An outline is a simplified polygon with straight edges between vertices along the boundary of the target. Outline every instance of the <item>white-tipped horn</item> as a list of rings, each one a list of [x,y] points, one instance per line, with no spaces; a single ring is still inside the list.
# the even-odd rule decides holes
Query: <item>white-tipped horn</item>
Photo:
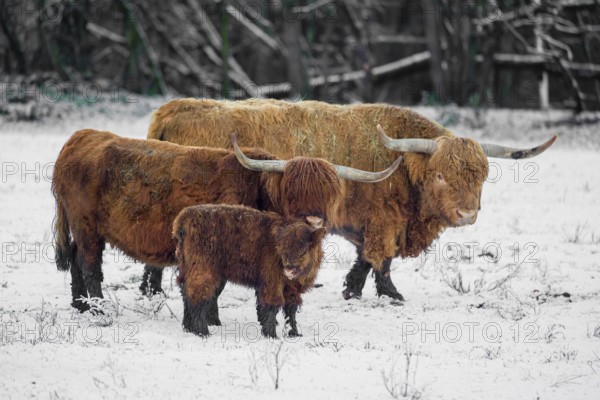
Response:
[[[494,144],[480,143],[487,157],[514,159],[521,159],[534,157],[542,153],[550,147],[557,139],[557,135],[555,135],[544,143],[533,148],[521,149],[509,147]]]
[[[377,131],[380,142],[388,149],[400,152],[413,152],[431,154],[435,152],[437,145],[435,141],[427,139],[394,139],[389,137],[384,131],[381,125],[377,125]]]
[[[252,159],[246,156],[239,147],[237,143],[236,133],[231,133],[231,139],[233,146],[234,151],[237,158],[241,165],[248,169],[255,171],[264,172],[270,172],[283,173],[284,169],[285,169],[286,161],[280,160],[258,160]]]
[[[381,181],[387,178],[397,169],[402,159],[400,155],[390,167],[385,170],[377,172],[370,172],[350,167],[335,165],[334,166],[339,177],[347,180],[363,182],[369,183],[373,183]]]

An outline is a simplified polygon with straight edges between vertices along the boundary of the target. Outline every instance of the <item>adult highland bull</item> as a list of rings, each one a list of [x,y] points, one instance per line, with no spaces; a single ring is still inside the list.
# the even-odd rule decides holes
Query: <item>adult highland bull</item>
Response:
[[[556,137],[533,149],[516,149],[490,144],[481,144],[471,139],[458,137],[440,125],[407,108],[381,104],[335,105],[314,101],[293,102],[254,99],[238,102],[189,99],[178,99],[167,103],[155,111],[147,137],[189,146],[230,147],[228,136],[231,131],[238,131],[240,143],[246,146],[261,147],[283,159],[298,155],[324,158],[339,163],[366,170],[377,169],[392,162],[400,152],[405,155],[399,170],[388,181],[373,186],[350,182],[336,223],[329,226],[330,232],[342,235],[357,246],[358,258],[346,277],[344,298],[360,297],[369,271],[374,268],[377,293],[403,301],[403,297],[396,289],[388,274],[393,257],[415,257],[425,250],[445,228],[473,224],[479,211],[482,187],[488,173],[488,157],[521,159],[536,156],[552,145]],[[378,135],[386,142],[387,151],[379,146],[376,130],[378,123],[382,128]]]
[[[57,268],[63,271],[70,270],[72,277],[72,305],[82,311],[89,309],[81,297],[102,297],[102,253],[107,242],[134,259],[159,267],[176,265],[175,247],[176,243],[172,236],[173,221],[182,209],[189,206],[211,203],[239,204],[261,210],[274,211],[288,219],[301,218],[311,221],[333,219],[344,190],[344,182],[339,179],[377,182],[391,175],[399,165],[400,158],[387,170],[375,173],[334,165],[325,160],[299,157],[288,161],[279,160],[259,149],[248,149],[249,159],[235,143],[235,151],[210,148],[193,148],[165,142],[124,138],[108,132],[87,129],[75,132],[62,148],[55,164],[52,185],[57,207],[54,229]]]

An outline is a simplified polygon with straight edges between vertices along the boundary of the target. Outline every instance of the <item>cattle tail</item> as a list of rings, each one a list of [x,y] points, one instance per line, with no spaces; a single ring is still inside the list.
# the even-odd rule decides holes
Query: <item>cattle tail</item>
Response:
[[[70,229],[66,215],[66,211],[64,207],[60,202],[55,193],[56,203],[56,215],[54,221],[53,233],[54,237],[55,259],[58,271],[69,271],[72,265],[73,259],[73,249],[71,241]]]

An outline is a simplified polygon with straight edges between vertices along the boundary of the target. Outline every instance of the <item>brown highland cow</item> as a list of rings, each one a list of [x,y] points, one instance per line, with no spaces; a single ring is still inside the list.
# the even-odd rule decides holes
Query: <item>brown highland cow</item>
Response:
[[[186,208],[174,220],[173,235],[177,241],[177,254],[184,309],[183,325],[185,330],[204,336],[209,334],[208,327],[218,295],[227,281],[255,289],[257,297],[257,312],[263,335],[276,338],[276,315],[282,307],[287,322],[290,326],[289,336],[298,336],[296,313],[302,302],[301,295],[313,286],[323,255],[321,242],[326,233],[326,228],[315,226],[304,218],[286,222],[282,216],[271,212],[263,212],[243,206],[219,205],[200,205]]]
[[[335,217],[336,208],[343,194],[344,183],[339,178],[376,182],[389,176],[397,167],[400,160],[385,171],[374,173],[333,165],[325,160],[301,158],[285,161],[279,160],[259,149],[247,149],[248,159],[236,145],[235,151],[209,148],[194,148],[158,141],[123,138],[109,132],[82,130],[77,132],[66,142],[55,164],[52,186],[57,205],[57,213],[54,229],[57,266],[59,270],[71,270],[73,306],[83,311],[88,307],[78,299],[83,296],[102,297],[102,252],[107,242],[136,260],[159,267],[175,265],[175,241],[172,237],[172,224],[178,213],[185,207],[209,203],[240,204],[263,210],[271,210],[290,218],[303,217],[329,219]]]
[[[240,144],[259,147],[283,159],[295,155],[326,158],[332,162],[367,170],[375,170],[392,162],[400,153],[404,153],[404,160],[397,172],[384,182],[376,185],[348,182],[337,220],[328,223],[330,232],[342,235],[357,246],[358,258],[346,278],[344,298],[360,297],[369,271],[374,268],[377,294],[403,300],[388,275],[393,257],[416,257],[432,243],[444,229],[474,223],[479,212],[482,187],[488,173],[488,157],[512,158],[517,159],[535,156],[547,149],[554,142],[555,137],[538,147],[522,150],[487,144],[481,144],[472,139],[457,137],[447,129],[409,109],[380,104],[334,105],[315,101],[290,102],[275,100],[220,101],[205,99],[181,99],[168,102],[155,111],[147,138],[173,142],[183,145],[229,148],[228,134],[234,130],[238,132]],[[379,146],[376,129],[378,123],[390,136],[385,150]]]

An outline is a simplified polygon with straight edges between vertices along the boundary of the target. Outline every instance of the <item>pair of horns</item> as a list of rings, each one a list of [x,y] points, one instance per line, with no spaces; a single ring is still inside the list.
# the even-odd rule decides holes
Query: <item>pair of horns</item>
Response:
[[[339,177],[344,179],[353,181],[373,183],[381,181],[389,177],[398,167],[402,159],[400,155],[390,167],[385,170],[378,172],[370,172],[345,166],[333,165]],[[248,158],[240,149],[237,142],[236,133],[231,133],[231,139],[236,156],[241,165],[250,170],[262,172],[272,172],[283,173],[286,165],[288,161],[282,160],[257,160]]]
[[[384,146],[389,149],[400,152],[414,152],[432,154],[437,149],[437,144],[434,140],[426,139],[393,139],[386,135],[386,134],[380,125],[377,125],[377,131],[379,139]],[[533,148],[521,149],[503,146],[495,144],[480,143],[486,156],[496,158],[519,159],[534,157],[542,153],[550,147],[557,139],[557,135],[555,135],[544,143]]]

